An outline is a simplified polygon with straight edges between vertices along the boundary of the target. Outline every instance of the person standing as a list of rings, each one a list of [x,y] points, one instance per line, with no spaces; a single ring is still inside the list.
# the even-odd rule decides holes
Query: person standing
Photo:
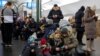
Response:
[[[85,32],[87,39],[87,51],[94,51],[93,45],[94,39],[95,37],[96,39],[96,26],[97,16],[95,15],[95,11],[94,11],[89,7],[87,7],[85,11],[85,14],[83,20],[85,27]]]
[[[76,12],[75,17],[76,30],[77,34],[77,39],[79,44],[81,45],[85,45],[82,41],[82,40],[84,33],[84,26],[82,26],[82,19],[84,15],[85,6],[84,8],[84,6],[80,6],[82,7]]]
[[[58,24],[61,18],[62,19],[63,19],[63,15],[62,12],[60,8],[57,4],[54,4],[53,8],[51,10],[48,15],[48,19],[52,19],[54,23]]]
[[[2,40],[3,43],[1,43],[5,46],[12,46],[12,40],[13,26],[15,21],[16,15],[15,17],[16,14],[12,8],[12,3],[11,2],[7,2],[6,5],[7,6],[3,9],[2,10],[1,14],[2,18],[1,17],[2,22],[1,26]]]

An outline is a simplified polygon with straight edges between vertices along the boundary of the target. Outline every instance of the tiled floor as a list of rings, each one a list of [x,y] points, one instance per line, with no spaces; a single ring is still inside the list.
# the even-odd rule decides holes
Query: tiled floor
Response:
[[[0,56],[19,56],[20,55],[24,45],[23,46],[24,42],[19,40],[18,41],[14,40],[13,41],[13,46],[11,47],[2,47],[4,46],[0,45]],[[94,44],[95,42],[95,50],[96,48],[95,55],[93,56],[100,56],[100,38],[98,36],[97,40],[96,38]],[[83,39],[84,43],[86,43],[86,42],[85,38],[86,40],[85,35]],[[0,35],[0,44],[1,42],[1,33]],[[84,46],[84,48],[85,48],[85,47]]]
[[[20,55],[23,48],[24,44],[23,46],[24,43],[21,41],[13,41],[13,46],[11,47],[2,47],[4,46],[0,45],[0,56],[19,56],[19,53]]]

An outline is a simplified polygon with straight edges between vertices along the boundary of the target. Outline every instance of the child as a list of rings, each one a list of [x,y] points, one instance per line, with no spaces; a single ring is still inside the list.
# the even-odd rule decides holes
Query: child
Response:
[[[36,35],[35,37],[33,33],[29,38],[22,52],[22,56],[36,56],[36,47],[37,47],[36,43],[35,39],[36,41]]]
[[[50,35],[49,42],[49,43],[51,47],[51,53],[52,55],[56,55],[59,54],[60,56],[61,52],[61,48],[63,45],[63,41],[61,37],[60,29],[58,27],[57,29],[54,33]]]
[[[51,56],[50,53],[50,48],[48,46],[47,42],[45,38],[42,38],[40,42],[42,54],[44,56]]]

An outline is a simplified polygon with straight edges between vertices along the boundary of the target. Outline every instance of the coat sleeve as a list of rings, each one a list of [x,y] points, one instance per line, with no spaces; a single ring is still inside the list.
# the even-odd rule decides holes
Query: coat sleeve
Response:
[[[63,38],[62,40],[61,38],[61,42],[58,46],[58,47],[62,47],[64,44]]]
[[[14,10],[15,9],[12,9],[13,13],[13,17],[14,23],[15,23],[17,19],[17,15]]]
[[[83,16],[83,21],[86,22],[90,22],[95,19],[93,18],[95,17],[88,17],[88,13],[85,13],[84,18]]]
[[[95,19],[92,17],[88,17],[90,18],[84,18],[84,22],[90,22]]]
[[[1,21],[4,22],[3,12],[5,8],[3,10],[2,8],[1,15]]]
[[[59,10],[60,15],[58,17],[59,19],[63,19],[64,17],[61,10]]]
[[[69,50],[71,48],[72,48],[76,47],[78,44],[78,43],[77,39],[73,37],[74,38],[69,39],[71,40],[71,44],[68,45]]]
[[[48,19],[52,19],[53,18],[52,15],[52,10],[51,10],[48,15]]]

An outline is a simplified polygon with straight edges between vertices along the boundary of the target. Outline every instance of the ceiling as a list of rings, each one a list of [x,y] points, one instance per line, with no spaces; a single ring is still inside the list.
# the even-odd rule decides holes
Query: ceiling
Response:
[[[98,13],[99,15],[100,11],[100,0],[80,0],[80,1],[68,4],[61,6],[60,6],[62,11],[65,16],[72,15],[74,15],[79,8],[83,5],[86,7],[89,6],[94,6],[95,4],[96,8],[96,13]],[[46,10],[45,10],[42,12],[43,16],[47,16],[50,10],[50,9]],[[52,3],[52,5],[53,5],[53,4]]]
[[[54,4],[58,4],[59,6],[63,6],[68,4],[73,3],[80,1],[81,0],[68,0],[70,1],[66,0],[42,0],[42,9],[45,10],[51,9]]]

